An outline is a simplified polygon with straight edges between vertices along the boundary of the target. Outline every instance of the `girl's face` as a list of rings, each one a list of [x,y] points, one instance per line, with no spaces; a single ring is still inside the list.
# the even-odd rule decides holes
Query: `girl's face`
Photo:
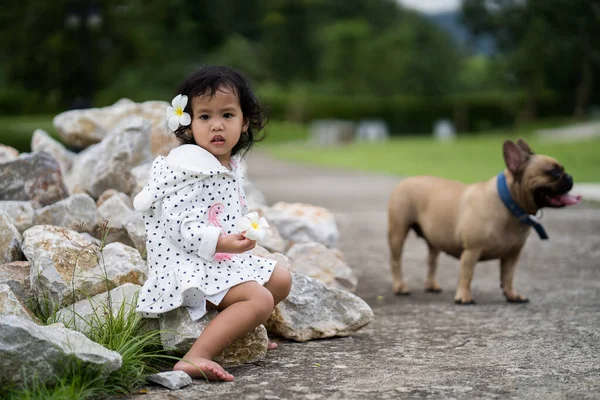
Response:
[[[239,102],[237,95],[229,88],[221,87],[215,93],[213,97],[207,96],[197,96],[192,99],[192,111],[193,119],[191,124],[192,134],[196,144],[213,154],[224,166],[228,167],[232,149],[238,142],[242,133],[248,129],[249,122],[245,120]]]

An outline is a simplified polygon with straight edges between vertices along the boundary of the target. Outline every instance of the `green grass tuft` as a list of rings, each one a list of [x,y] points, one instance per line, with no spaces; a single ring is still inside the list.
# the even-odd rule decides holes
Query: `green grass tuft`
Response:
[[[113,307],[112,299],[109,293],[107,304],[94,304],[93,313],[85,319],[86,325],[84,334],[90,339],[110,350],[118,352],[122,358],[122,367],[111,373],[104,379],[99,378],[97,368],[92,373],[89,368],[75,361],[66,366],[56,377],[51,385],[35,379],[26,380],[22,385],[12,387],[0,395],[0,399],[95,399],[112,395],[129,394],[145,383],[146,376],[158,372],[168,366],[169,362],[177,361],[181,359],[168,355],[160,340],[161,331],[149,329],[146,320],[136,313],[137,296],[121,303],[119,307]],[[30,302],[35,316],[44,324],[55,323],[57,307],[46,295],[39,295]],[[102,252],[109,229],[107,220],[103,220],[100,226],[101,238],[98,248],[99,260],[103,268],[107,292],[112,288],[112,282],[108,280]],[[75,322],[73,317],[73,321],[62,321],[67,328],[72,328]],[[72,290],[75,291],[74,284],[75,275],[72,275]],[[85,245],[80,250],[86,250]],[[87,299],[91,302],[89,295]]]

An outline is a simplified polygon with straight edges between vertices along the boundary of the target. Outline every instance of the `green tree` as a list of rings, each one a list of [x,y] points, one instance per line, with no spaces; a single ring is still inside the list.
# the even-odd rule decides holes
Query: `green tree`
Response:
[[[527,107],[524,114],[529,117],[535,116],[537,100],[546,87],[557,89],[560,93],[571,92],[568,88],[572,81],[577,81],[574,97],[574,116],[583,116],[592,95],[595,74],[600,68],[600,46],[595,38],[600,37],[600,3],[596,0],[464,0],[462,4],[462,15],[465,22],[475,34],[489,33],[494,36],[499,46],[507,54],[508,66],[528,95]]]
[[[125,4],[117,0],[86,1],[64,0],[48,1],[18,0],[7,0],[0,9],[0,56],[5,66],[4,73],[8,82],[29,92],[38,93],[62,108],[78,98],[91,96],[94,90],[104,85],[122,68],[143,58],[157,56],[159,52],[157,39],[161,33],[158,25],[150,23],[160,12],[157,0],[129,0]],[[76,10],[82,10],[89,15],[91,10],[96,19],[74,18]]]
[[[369,24],[363,20],[341,20],[322,28],[315,38],[320,45],[321,53],[319,59],[319,80],[324,83],[324,87],[335,92],[345,94],[355,94],[365,89],[365,82],[361,81],[359,68],[360,48],[367,42],[371,41],[371,32]]]
[[[598,38],[600,38],[600,3],[596,0],[553,0],[541,1],[529,1],[532,12],[544,19],[547,23],[549,28],[545,32],[544,42],[551,65],[559,67],[555,69],[564,69],[577,77],[574,95],[574,117],[582,117],[586,115],[586,110],[592,95],[597,74],[600,73],[600,44]],[[556,73],[552,73],[554,79],[557,79]]]

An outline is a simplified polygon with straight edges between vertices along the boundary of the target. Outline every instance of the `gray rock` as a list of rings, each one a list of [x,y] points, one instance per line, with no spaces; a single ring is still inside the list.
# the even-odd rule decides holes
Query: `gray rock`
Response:
[[[30,154],[22,154],[15,160],[0,164],[0,200],[36,200],[42,205],[49,205],[68,197],[69,193],[63,181],[63,175],[61,171],[60,166],[56,159],[49,153],[43,151]]]
[[[123,229],[128,220],[130,219],[133,209],[128,206],[127,202],[123,200],[120,196],[112,196],[103,202],[98,208],[98,212],[100,213],[101,217],[108,221],[108,227],[116,229]]]
[[[266,197],[250,180],[246,179],[244,182],[244,190],[249,210],[250,209],[267,205]]]
[[[265,326],[269,332],[290,339],[302,342],[314,339],[327,338],[337,336],[349,336],[372,321],[374,316],[372,311],[368,304],[358,297],[343,290],[333,288],[329,288],[322,283],[312,278],[297,274],[293,274],[292,290],[287,298],[277,305]]]
[[[119,196],[112,196],[103,202],[99,208],[98,206],[98,212],[104,220],[108,222],[108,227],[110,230],[106,238],[106,243],[119,242],[134,247],[135,245],[130,238],[125,227],[128,221],[133,217],[134,212],[135,211],[128,206],[129,199],[124,200]]]
[[[214,310],[209,310],[206,315],[196,322],[192,321],[187,310],[182,307],[169,312],[165,314],[159,319],[161,332],[161,340],[165,348],[180,354],[185,354],[210,322],[219,313]],[[256,328],[226,348],[223,353],[214,359],[218,363],[225,367],[229,367],[236,366],[257,361],[261,359],[266,355],[268,342],[267,330],[261,325]]]
[[[35,213],[35,206],[39,206],[40,203],[28,201],[0,201],[0,211],[5,213],[20,233],[22,233],[27,229],[34,225]]]
[[[384,120],[363,120],[359,122],[356,128],[355,139],[358,141],[376,142],[389,140],[390,135],[388,127]]]
[[[131,312],[135,312],[137,301],[137,294],[142,286],[129,283],[123,285],[111,290],[77,302],[59,310],[56,314],[55,319],[57,322],[61,322],[68,328],[84,333],[89,331],[91,324],[103,323],[106,313],[109,309],[109,304],[112,311],[113,315],[117,315],[121,310],[127,314]]]
[[[355,124],[351,121],[332,119],[324,119],[322,120],[315,120],[310,124],[311,140],[315,145],[324,146],[332,146],[344,144],[354,141],[354,134]]]
[[[279,253],[284,253],[288,247],[290,243],[290,241],[284,239],[281,235],[278,228],[274,224],[270,224],[270,226],[264,239],[260,242],[262,246],[272,252]]]
[[[265,248],[260,245],[256,245],[252,250],[252,255],[253,255],[269,259],[274,260],[281,264],[291,268],[290,261],[288,257],[284,254],[275,252],[271,252]]]
[[[264,208],[264,215],[269,223],[277,227],[282,237],[295,243],[310,242],[318,242],[323,244],[328,247],[335,247],[339,238],[339,232],[333,214],[324,208],[308,204],[279,202],[274,205],[270,208]]]
[[[8,216],[4,212],[0,211],[0,264],[8,263],[14,261],[22,260],[22,254],[21,247],[23,239],[21,235],[12,223]]]
[[[148,121],[140,117],[130,117],[120,122],[100,143],[90,146],[75,157],[72,169],[67,176],[66,182],[72,191],[84,191],[97,198],[110,188],[128,194],[132,191],[135,183],[130,171],[133,167],[151,161],[150,145],[148,138],[151,127]]]
[[[60,165],[63,175],[67,173],[71,169],[74,157],[74,153],[66,149],[64,145],[51,137],[48,133],[38,128],[34,133],[32,138],[31,145],[32,152],[45,151],[53,155]]]
[[[108,189],[99,197],[96,203],[97,207],[100,207],[105,201],[114,196],[116,196],[120,198],[130,209],[133,209],[133,206],[132,201],[125,193],[119,192],[114,189]]]
[[[146,242],[147,236],[144,221],[140,212],[134,211],[130,216],[125,225],[125,229],[129,238],[140,253],[143,259],[147,258]]]
[[[96,207],[95,201],[86,193],[75,194],[65,199],[48,206],[35,210],[34,225],[50,225],[67,227],[78,232],[85,232],[93,234],[95,233],[100,219],[100,215]]]
[[[130,117],[137,117],[147,119],[152,127],[147,138],[153,155],[166,155],[170,150],[178,145],[176,138],[167,132],[165,121],[165,113],[169,103],[160,101],[149,101],[142,103],[136,103],[128,99],[122,99],[109,107],[67,111],[58,115],[54,119],[54,125],[65,142],[79,148],[84,148],[101,141],[121,122]]]
[[[31,290],[30,279],[30,265],[28,261],[17,261],[0,265],[0,283],[7,284],[21,301],[25,303],[34,297],[33,291]]]
[[[287,249],[290,244],[290,241],[283,238],[280,233],[276,225],[270,222],[269,227],[266,231],[266,237],[260,241],[260,245],[271,252],[278,253],[285,253]],[[249,206],[249,212],[256,212],[260,217],[264,217],[268,220],[267,216],[269,212],[269,206]]]
[[[140,193],[143,188],[147,183],[149,174],[152,164],[151,162],[135,166],[131,171],[135,182],[134,187],[131,193],[131,200],[139,193]]]
[[[39,326],[34,323],[15,316],[2,316],[0,320],[0,368],[3,372],[0,376],[0,385],[20,382],[26,377],[37,376],[41,383],[54,381],[67,364],[75,359],[81,366],[96,370],[99,377],[104,377],[121,367],[122,359],[119,353],[111,351],[88,339],[82,334],[57,325],[45,326]]]
[[[159,384],[172,390],[176,390],[187,386],[192,383],[192,378],[186,373],[182,371],[170,371],[166,372],[162,372],[157,374],[150,375],[146,377],[147,381]]]
[[[121,243],[112,243],[100,248],[100,242],[87,234],[73,231],[66,228],[44,225],[29,228],[24,234],[23,251],[32,265],[31,278],[32,289],[37,293],[45,296],[56,304],[65,305],[103,292],[126,283],[143,284],[146,278],[147,268],[138,251]]]
[[[33,313],[29,309],[26,304],[13,290],[7,283],[0,283],[0,316],[9,315],[14,315],[33,322],[34,318]]]
[[[330,249],[320,243],[312,242],[314,243],[299,243],[292,246],[286,254],[289,258],[293,267],[294,272],[314,278],[328,286],[352,292],[356,290],[358,281],[354,272],[346,263],[341,252],[337,249]]]

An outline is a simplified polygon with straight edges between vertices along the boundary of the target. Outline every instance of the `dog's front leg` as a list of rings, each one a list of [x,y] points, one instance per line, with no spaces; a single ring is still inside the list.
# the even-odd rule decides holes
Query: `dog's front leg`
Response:
[[[503,290],[503,293],[508,302],[519,303],[525,303],[529,301],[526,297],[515,292],[513,288],[513,279],[517,263],[520,257],[521,249],[500,260],[500,270],[501,286]]]
[[[461,255],[460,262],[459,282],[455,297],[455,303],[464,305],[471,304],[476,304],[472,297],[470,288],[475,266],[481,256],[482,250],[478,249],[464,249]]]

